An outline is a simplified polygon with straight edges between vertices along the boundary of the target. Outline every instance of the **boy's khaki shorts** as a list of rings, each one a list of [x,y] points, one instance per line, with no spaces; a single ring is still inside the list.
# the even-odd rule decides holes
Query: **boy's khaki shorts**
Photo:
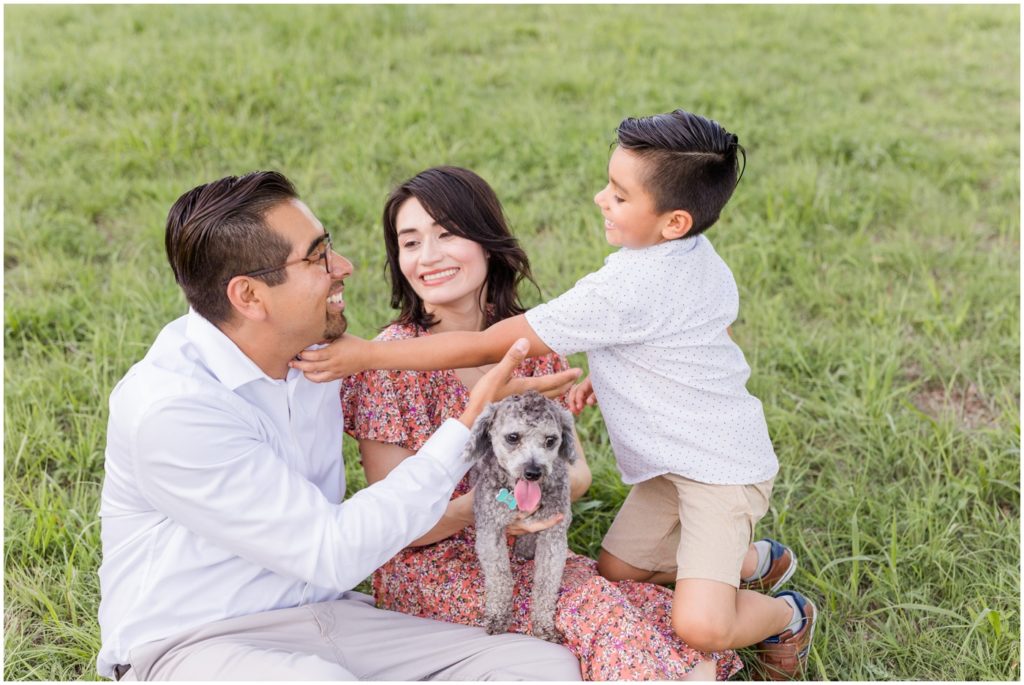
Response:
[[[602,547],[609,553],[634,567],[657,572],[674,572],[677,579],[693,578],[714,580],[738,587],[742,562],[753,539],[754,526],[767,511],[774,478],[753,485],[718,485],[701,483],[675,474],[665,474],[633,486],[602,542]]]

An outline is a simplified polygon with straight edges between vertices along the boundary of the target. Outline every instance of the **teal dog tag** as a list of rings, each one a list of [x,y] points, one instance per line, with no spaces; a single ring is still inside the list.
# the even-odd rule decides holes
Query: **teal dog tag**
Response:
[[[504,503],[508,506],[510,510],[515,510],[517,506],[516,501],[512,493],[508,489],[502,488],[496,496],[496,500]]]

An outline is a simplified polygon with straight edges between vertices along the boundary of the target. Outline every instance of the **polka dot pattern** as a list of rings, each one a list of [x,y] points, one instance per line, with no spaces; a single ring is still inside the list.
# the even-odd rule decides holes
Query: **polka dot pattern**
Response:
[[[751,484],[773,477],[779,469],[760,401],[745,389],[751,371],[740,348],[731,340],[726,328],[738,317],[738,290],[731,272],[704,235],[689,239],[671,241],[643,249],[624,248],[608,257],[601,269],[584,277],[568,292],[527,312],[526,317],[535,332],[551,348],[563,356],[586,351],[594,389],[624,482],[634,484],[670,472],[710,484]]]

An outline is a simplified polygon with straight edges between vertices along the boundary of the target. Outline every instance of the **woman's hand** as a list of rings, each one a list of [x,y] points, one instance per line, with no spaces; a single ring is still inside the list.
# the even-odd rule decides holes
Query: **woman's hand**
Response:
[[[568,409],[575,415],[579,415],[586,406],[594,406],[598,403],[589,377],[571,388],[567,399]]]
[[[551,527],[561,522],[564,518],[564,514],[559,513],[547,519],[531,520],[524,520],[531,514],[524,512],[517,512],[515,520],[506,527],[506,534],[517,536],[541,531]]]
[[[529,349],[529,342],[525,337],[515,342],[502,359],[476,383],[470,393],[465,412],[458,419],[468,427],[472,427],[473,423],[487,405],[508,396],[534,390],[550,398],[558,397],[566,392],[574,381],[580,376],[581,370],[577,368],[569,369],[556,374],[525,378],[513,378],[512,375],[516,367],[524,360]]]
[[[313,350],[303,350],[296,360],[289,361],[289,366],[303,372],[307,379],[320,383],[326,382],[358,373],[371,367],[364,360],[368,359],[370,348],[374,343],[352,335],[346,334],[322,348]]]

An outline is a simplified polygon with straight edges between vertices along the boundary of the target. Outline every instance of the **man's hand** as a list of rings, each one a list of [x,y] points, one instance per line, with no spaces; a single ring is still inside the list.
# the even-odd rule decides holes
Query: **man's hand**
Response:
[[[565,393],[582,372],[577,368],[569,369],[556,374],[526,378],[511,378],[515,368],[524,360],[529,349],[529,342],[525,337],[516,341],[498,364],[494,367],[477,382],[470,393],[465,412],[459,417],[459,421],[471,428],[474,421],[488,404],[498,401],[508,396],[534,390],[550,398],[557,397]]]
[[[579,415],[586,406],[594,406],[598,403],[589,377],[570,389],[567,402],[569,410],[575,415]]]
[[[346,334],[320,349],[303,351],[296,360],[289,361],[289,366],[303,372],[307,379],[320,383],[326,382],[358,373],[369,368],[363,360],[367,358],[366,353],[373,342],[351,335]]]

